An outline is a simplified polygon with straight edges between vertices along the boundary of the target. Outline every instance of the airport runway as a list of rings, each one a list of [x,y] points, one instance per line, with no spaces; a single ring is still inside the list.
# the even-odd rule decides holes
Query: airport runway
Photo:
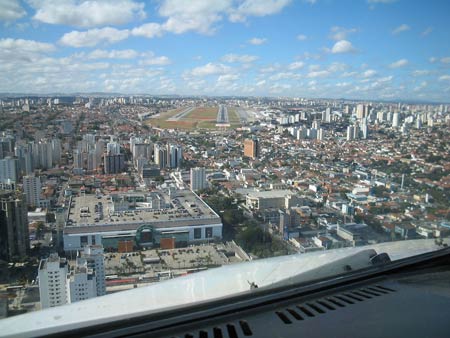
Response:
[[[166,120],[169,121],[177,121],[187,115],[193,110],[196,108],[194,107],[187,107],[187,108],[183,110],[175,115],[168,119]]]
[[[225,105],[219,105],[218,113],[217,118],[217,124],[229,124],[229,120],[228,111]]]

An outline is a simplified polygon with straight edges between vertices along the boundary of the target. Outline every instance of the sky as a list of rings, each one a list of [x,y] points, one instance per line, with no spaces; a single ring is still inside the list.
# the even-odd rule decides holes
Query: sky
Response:
[[[141,1],[137,0],[0,0],[0,93],[87,93],[94,92],[161,95],[201,95],[264,96],[340,98],[372,100],[397,100],[450,101],[450,27],[448,23],[450,1],[444,0],[167,0]]]

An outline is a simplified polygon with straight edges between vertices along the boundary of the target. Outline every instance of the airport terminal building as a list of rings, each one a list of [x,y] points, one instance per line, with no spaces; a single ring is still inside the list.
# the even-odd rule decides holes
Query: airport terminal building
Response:
[[[76,197],[71,197],[66,216],[63,238],[65,251],[81,250],[83,246],[101,244],[107,250],[117,250],[126,246],[131,246],[135,249],[162,247],[167,248],[185,246],[191,244],[222,239],[222,223],[220,217],[204,202],[194,193],[188,190],[179,190],[168,193],[158,192],[145,192],[118,193],[108,195],[82,194]]]

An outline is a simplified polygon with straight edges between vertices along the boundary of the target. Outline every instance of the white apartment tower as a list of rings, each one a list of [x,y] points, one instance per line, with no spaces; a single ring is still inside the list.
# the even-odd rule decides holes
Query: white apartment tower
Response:
[[[77,264],[73,270],[67,275],[66,284],[66,288],[68,291],[68,303],[73,303],[91,298],[97,297],[96,282],[96,277],[94,271],[88,267],[86,260],[82,258],[77,258]]]
[[[352,140],[354,135],[354,127],[352,126],[348,126],[347,129],[347,139],[346,137],[347,141],[348,141]]]
[[[194,191],[205,189],[207,186],[206,177],[206,173],[205,168],[201,167],[197,167],[195,168],[191,168],[190,172],[190,176],[191,190]]]
[[[19,177],[18,162],[17,158],[9,157],[9,156],[2,159],[0,159],[0,183],[6,183],[11,182],[18,183],[17,181]]]
[[[96,280],[96,295],[101,296],[106,294],[105,274],[104,261],[104,251],[102,245],[86,245],[81,253],[81,258],[87,262],[87,267],[93,270],[95,274]]]
[[[399,113],[397,112],[396,112],[393,114],[392,127],[396,128],[399,127],[400,119]]]
[[[41,185],[40,178],[33,175],[28,175],[30,176],[24,176],[23,179],[23,188],[26,198],[28,207],[29,206],[36,207],[40,207],[40,203]]]
[[[66,285],[66,278],[68,271],[68,264],[65,258],[61,258],[55,253],[50,255],[49,258],[40,260],[38,272],[40,300],[42,309],[63,305],[68,303],[68,297]]]

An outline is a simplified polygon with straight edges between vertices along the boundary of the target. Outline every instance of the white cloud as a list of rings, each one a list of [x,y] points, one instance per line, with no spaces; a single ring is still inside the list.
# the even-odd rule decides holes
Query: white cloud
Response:
[[[228,73],[231,69],[231,68],[225,65],[221,64],[211,63],[207,63],[207,64],[202,66],[196,67],[189,72],[193,76],[198,76],[198,77],[211,75],[222,74]]]
[[[358,73],[354,71],[352,72],[346,72],[342,74],[341,73],[341,77],[353,77],[357,75],[358,75]]]
[[[380,78],[377,80],[379,83],[388,82],[392,81],[393,77],[394,76],[387,76],[385,77]]]
[[[301,41],[305,41],[307,38],[307,36],[303,34],[299,34],[298,36],[297,34],[297,40]]]
[[[342,40],[346,40],[349,34],[357,32],[357,29],[353,28],[348,29],[343,27],[335,26],[334,25],[331,29],[330,36],[331,39],[337,41]]]
[[[12,80],[17,78],[13,71],[18,73],[25,68],[24,65],[31,66],[35,65],[40,59],[48,58],[47,54],[56,50],[55,46],[51,44],[29,40],[5,38],[7,39],[0,39],[0,72],[3,81],[10,79]],[[7,73],[12,70],[11,74]]]
[[[238,1],[232,0],[216,0],[212,1],[196,0],[159,0],[158,14],[166,20],[162,23],[149,22],[129,30],[121,30],[122,35],[127,31],[129,36],[141,36],[149,38],[159,37],[168,32],[176,34],[180,34],[190,31],[209,35],[215,32],[218,23],[228,16],[230,20],[235,19],[239,21],[239,16],[243,21],[248,16],[264,16],[278,13],[293,0],[269,0],[265,1],[249,0]],[[69,25],[87,28],[106,25],[117,25],[129,22],[134,19],[140,19],[145,18],[144,3],[127,0],[119,0],[115,1],[103,0],[86,1],[82,0],[30,0],[37,11],[34,18],[43,22]],[[255,38],[250,43],[261,44],[267,40]],[[89,42],[89,46],[94,46],[95,42]],[[110,43],[110,39],[103,39]],[[90,31],[80,33],[88,34]],[[74,33],[70,38],[75,38]],[[68,42],[64,38],[62,42]]]
[[[362,75],[365,79],[366,78],[372,77],[377,74],[377,72],[376,71],[372,69],[367,69],[369,70],[364,71],[364,73],[362,73]]]
[[[87,57],[90,59],[131,59],[135,58],[140,54],[134,50],[130,49],[124,50],[105,50],[97,49],[89,53]]]
[[[283,93],[287,90],[291,89],[292,87],[292,85],[288,84],[284,84],[276,83],[271,86],[270,87],[269,89],[271,93],[277,93],[275,94]]]
[[[280,69],[280,65],[277,63],[270,65],[264,67],[259,70],[262,73],[271,73],[279,70]]]
[[[16,52],[21,52],[42,53],[46,53],[51,52],[55,50],[55,46],[51,44],[47,43],[39,42],[32,40],[5,38],[7,39],[0,39],[0,50],[8,50]]]
[[[148,38],[150,38],[159,37],[163,35],[163,28],[160,24],[154,23],[147,23],[137,27],[136,27],[131,30],[131,34],[134,36],[142,36]]]
[[[337,85],[335,86],[340,87],[346,87],[351,86],[351,83],[347,82],[340,82],[335,84]]]
[[[444,57],[440,59],[441,63],[448,64],[450,64],[450,57]]]
[[[267,41],[267,39],[265,38],[255,38],[257,37],[250,39],[248,42],[253,45],[261,45],[266,43]]]
[[[167,65],[171,63],[170,59],[166,56],[155,56],[152,52],[148,52],[144,58],[144,59],[139,62],[140,65],[157,65],[162,66]]]
[[[129,37],[130,32],[127,30],[119,30],[114,28],[108,27],[98,29],[92,29],[85,31],[73,31],[69,33],[64,34],[60,40],[60,43],[67,46],[76,47],[92,47],[102,43],[106,44],[115,43],[119,41],[123,40]]]
[[[443,75],[439,77],[439,81],[450,81],[450,75]]]
[[[257,56],[251,55],[244,55],[230,54],[226,54],[220,59],[224,62],[231,63],[250,63],[255,61],[259,58]]]
[[[287,68],[290,70],[295,70],[300,69],[304,67],[304,62],[298,61],[296,62],[292,62],[294,63],[289,64]]]
[[[349,66],[343,63],[334,62],[330,64],[327,69],[331,72],[341,72],[345,71],[348,67]]]
[[[86,28],[110,25],[119,25],[124,24],[136,19],[142,19],[146,17],[144,9],[144,3],[140,3],[130,0],[116,0],[112,1],[98,0],[87,1],[81,0],[36,0],[29,3],[36,9],[36,13],[33,19],[50,24],[60,24],[78,27]]]
[[[419,76],[423,76],[431,74],[429,70],[416,70],[412,72],[411,75],[415,77]]]
[[[429,60],[430,63],[434,63],[439,60],[435,57],[430,57]]]
[[[309,78],[315,78],[326,77],[330,75],[331,74],[330,72],[326,70],[321,70],[323,71],[313,71],[308,73],[307,76]]]
[[[229,10],[232,3],[232,0],[219,0],[215,1],[193,0],[188,1],[182,0],[163,0],[159,9],[159,15],[163,17],[167,17],[167,21],[163,24],[164,30],[177,34],[180,34],[189,31],[195,31],[204,34],[212,34],[215,30],[214,24],[222,20],[223,13]]]
[[[331,52],[335,54],[342,53],[354,53],[357,51],[349,41],[345,40],[341,40],[337,42],[336,42],[333,47],[332,46]]]
[[[229,85],[233,82],[238,80],[239,79],[239,75],[235,74],[223,74],[225,75],[220,75],[217,80],[217,86],[221,87],[222,86]]]
[[[21,18],[26,15],[26,11],[22,8],[18,0],[0,0],[0,21],[4,21],[8,22],[16,20]]]
[[[406,31],[410,30],[410,26],[406,24],[403,24],[399,26],[392,30],[392,34],[394,34],[395,35],[400,33]]]
[[[390,64],[389,67],[394,69],[396,68],[400,68],[406,66],[408,64],[408,60],[406,59],[401,59],[397,61]]]
[[[426,81],[422,81],[419,85],[414,88],[413,90],[417,92],[418,91],[420,91],[429,85],[428,84]]]
[[[231,22],[245,21],[247,16],[254,16],[261,17],[278,13],[286,7],[292,0],[266,0],[262,1],[258,0],[244,0],[236,9],[232,9],[229,18]]]
[[[285,80],[296,79],[300,78],[300,75],[292,72],[278,72],[268,78],[272,81]]]
[[[433,28],[432,27],[428,27],[423,31],[421,32],[420,36],[423,37],[424,37],[430,34],[433,30]]]
[[[153,23],[148,23],[136,29],[132,30],[133,35],[139,35],[149,37],[159,36],[166,32],[180,34],[191,31],[209,35],[214,33],[217,28],[217,24],[227,17],[231,21],[245,21],[248,16],[262,16],[271,15],[279,12],[293,0],[268,0],[264,1],[254,0],[216,0],[212,1],[196,0],[161,0],[158,13],[162,17],[167,19],[163,24]]]

